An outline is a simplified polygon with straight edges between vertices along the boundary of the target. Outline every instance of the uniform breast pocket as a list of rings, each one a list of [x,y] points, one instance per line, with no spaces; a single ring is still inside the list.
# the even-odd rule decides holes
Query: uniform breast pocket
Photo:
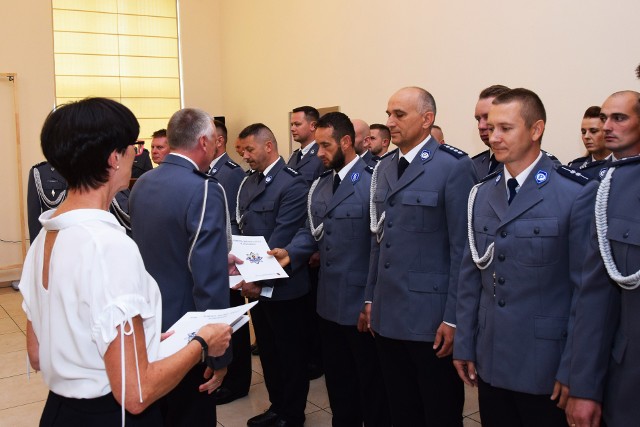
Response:
[[[617,266],[622,275],[629,275],[633,274],[640,269],[640,222],[625,218],[610,218],[608,224],[607,237],[610,242],[614,259]]]
[[[432,232],[441,228],[442,218],[442,209],[438,209],[439,197],[438,191],[407,191],[402,194],[402,214],[400,219],[402,228],[408,231],[428,232]]]
[[[476,216],[473,221],[474,235],[476,242],[476,248],[480,256],[481,256],[485,253],[487,248],[495,239],[496,232],[499,222],[498,218],[483,216]]]
[[[553,264],[557,262],[561,245],[558,240],[559,232],[558,218],[533,218],[519,220],[515,222],[515,228],[517,261],[523,265],[532,266],[539,266]]]
[[[363,220],[366,218],[363,206],[359,204],[353,204],[345,203],[336,207],[332,215],[335,220],[336,227],[336,231],[345,234],[341,234],[346,238],[356,238],[368,236],[369,232],[368,221]]]
[[[275,223],[275,201],[260,201],[262,202],[255,203],[251,205],[251,210],[255,213],[256,221],[259,223],[255,226],[260,229],[271,228]]]

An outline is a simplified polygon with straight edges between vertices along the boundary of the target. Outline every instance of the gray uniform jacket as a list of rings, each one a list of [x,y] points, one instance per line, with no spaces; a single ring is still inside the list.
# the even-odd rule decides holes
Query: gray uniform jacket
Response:
[[[226,214],[222,190],[217,181],[197,171],[189,161],[170,153],[158,167],[147,172],[138,179],[130,194],[130,214],[134,241],[137,243],[147,270],[157,282],[162,296],[162,330],[166,330],[188,311],[203,311],[209,309],[229,308],[229,288],[227,262]],[[225,366],[231,359],[229,350],[215,367]],[[205,184],[208,188],[203,218],[204,193]]]
[[[297,159],[297,155],[300,149],[294,150],[287,163],[288,166],[300,173],[307,183],[308,186],[326,170],[321,160],[318,156],[318,147],[315,141],[310,149],[298,163]]]
[[[373,244],[365,300],[372,301],[371,324],[373,329],[385,337],[402,340],[434,342],[436,330],[443,320],[455,324],[455,303],[460,263],[466,239],[466,213],[467,197],[475,179],[472,163],[465,153],[446,144],[441,145],[432,137],[408,166],[401,178],[397,180],[398,152],[394,150],[381,159],[374,174],[378,182],[371,182],[378,220],[384,211],[386,219]]]
[[[490,166],[490,150],[486,150],[472,157],[473,166],[478,180],[481,180],[492,172],[494,172],[489,170]]]
[[[247,177],[240,190],[238,208],[240,216],[239,227],[242,235],[251,236],[263,236],[270,248],[284,248],[290,243],[296,233],[304,224],[306,208],[306,198],[308,191],[308,187],[301,174],[286,166],[281,157],[270,171],[267,176],[260,180],[258,171],[253,173]],[[290,277],[286,279],[269,280],[262,282],[263,286],[270,286],[274,287],[271,301],[295,299],[308,293],[309,285],[308,268],[304,266],[292,272],[288,271]]]
[[[604,396],[603,409],[604,419],[609,427],[623,427],[637,425],[640,418],[640,405],[636,402],[640,391],[640,324],[640,288],[632,289],[622,289],[616,283],[613,294],[620,305],[615,309],[613,318],[600,323],[600,329],[613,328],[615,332]],[[620,273],[625,277],[640,271],[640,182],[638,178],[640,171],[640,156],[614,162],[611,166],[615,168],[612,178],[606,210],[608,227],[606,237],[610,245],[613,260]],[[603,290],[611,290],[604,281],[597,282]],[[607,336],[599,344],[607,346]],[[603,298],[598,302],[606,306],[607,300]],[[599,370],[604,371],[602,362]],[[577,323],[576,328],[582,326]]]
[[[240,234],[237,224],[235,215],[238,189],[245,176],[244,170],[236,163],[231,160],[227,153],[224,153],[213,168],[208,172],[221,184],[225,191],[231,221],[232,233],[236,235]]]
[[[322,224],[323,235],[317,243],[310,231],[308,220],[305,227],[300,229],[287,249],[291,258],[291,263],[294,270],[300,265],[307,263],[310,255],[315,251],[320,250],[320,266],[317,299],[317,312],[324,319],[343,325],[356,325],[364,300],[364,293],[368,272],[371,247],[371,238],[369,214],[370,187],[372,168],[368,167],[364,161],[359,159],[333,194],[333,171],[326,171],[319,179],[312,196],[310,207],[314,227],[318,227]]]
[[[482,256],[492,242],[495,246],[493,260],[486,269],[480,270],[473,261],[467,243],[458,288],[456,335],[454,345],[454,358],[474,361],[480,378],[493,386],[531,394],[551,394],[556,378],[572,387],[583,388],[594,379],[587,370],[569,378],[570,346],[566,346],[570,325],[569,319],[574,292],[582,286],[582,269],[586,248],[584,237],[589,233],[597,184],[565,167],[558,168],[552,158],[542,156],[509,206],[503,172],[492,174],[479,186],[473,209],[473,236],[478,253]]]

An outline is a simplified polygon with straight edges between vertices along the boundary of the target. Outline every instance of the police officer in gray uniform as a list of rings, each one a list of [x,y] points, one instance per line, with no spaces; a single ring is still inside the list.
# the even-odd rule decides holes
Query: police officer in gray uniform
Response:
[[[308,106],[301,106],[293,109],[291,117],[291,129],[292,137],[295,141],[300,143],[301,147],[293,151],[287,163],[288,166],[300,173],[309,185],[325,170],[321,160],[318,157],[318,148],[315,142],[315,129],[316,123],[319,118],[319,113],[314,107]]]
[[[369,208],[371,174],[373,170],[356,154],[354,144],[354,127],[345,113],[333,112],[325,115],[317,122],[316,139],[319,146],[319,156],[328,170],[312,184],[307,204],[308,218],[304,228],[300,229],[287,249],[274,249],[274,254],[284,266],[290,261],[293,269],[306,263],[311,253],[320,250],[320,277],[318,289],[317,311],[320,316],[320,323],[326,384],[333,417],[333,425],[340,426],[390,426],[387,398],[383,385],[373,337],[369,333],[364,316],[361,312],[368,269],[371,246]]]
[[[52,165],[45,161],[33,166],[30,170],[27,193],[27,208],[29,233],[30,241],[33,242],[41,229],[41,225],[38,219],[41,214],[48,210],[57,208],[66,197],[67,185],[66,181],[55,169]]]
[[[580,242],[589,231],[597,183],[569,168],[558,165],[539,148],[547,119],[543,104],[535,93],[521,88],[508,91],[493,100],[488,119],[491,148],[505,169],[488,176],[470,192],[468,214],[468,240],[458,285],[456,338],[454,346],[454,363],[462,379],[471,386],[478,385],[480,409],[483,425],[511,427],[526,426],[567,426],[565,415],[554,400],[564,390],[559,405],[564,406],[567,391],[561,383],[586,393],[595,373],[586,366],[579,370],[571,361],[571,345],[566,344],[569,331],[572,297],[582,286],[581,275],[586,246]],[[607,280],[601,268],[601,279]]]
[[[306,355],[304,346],[300,345],[306,332],[305,311],[305,297],[309,290],[308,269],[304,263],[299,269],[288,272],[290,278],[257,282],[242,282],[236,286],[247,297],[258,298],[263,288],[274,288],[270,298],[261,297],[260,302],[252,310],[252,318],[258,344],[260,350],[259,354],[271,406],[267,411],[248,420],[248,426],[270,426],[277,422],[284,426],[302,426],[305,419],[304,413],[309,384],[306,372]],[[307,185],[300,173],[286,166],[284,160],[278,155],[277,142],[270,129],[260,122],[246,127],[239,135],[239,141],[244,151],[243,157],[254,172],[246,178],[240,186],[236,211],[238,226],[243,236],[263,236],[270,248],[285,247],[304,224],[306,195],[308,191]]]
[[[371,195],[372,199],[372,229],[375,233],[365,297],[365,312],[370,314],[370,326],[375,333],[385,386],[390,403],[392,423],[397,427],[435,425],[462,426],[463,386],[450,362],[456,320],[455,305],[459,268],[466,239],[466,209],[468,193],[475,181],[472,163],[465,153],[446,144],[440,145],[430,134],[436,111],[435,100],[426,90],[415,87],[400,89],[389,99],[387,111],[392,140],[399,148],[387,154],[378,163],[372,177]]]
[[[636,402],[640,389],[640,367],[637,362],[640,358],[640,265],[640,201],[637,196],[640,191],[640,93],[633,91],[624,91],[612,94],[603,104],[601,110],[606,148],[612,151],[614,159],[600,185],[595,204],[595,218],[597,241],[592,244],[585,262],[586,267],[603,263],[613,284],[592,274],[593,268],[587,269],[585,281],[596,289],[592,293],[578,300],[575,328],[573,334],[574,340],[585,336],[589,337],[588,361],[598,369],[593,385],[595,397],[583,396],[570,387],[571,396],[566,410],[569,424],[578,426],[595,425],[599,419],[601,401],[603,417],[607,427],[623,427],[637,425],[640,415],[640,407]],[[603,377],[609,368],[603,393]]]

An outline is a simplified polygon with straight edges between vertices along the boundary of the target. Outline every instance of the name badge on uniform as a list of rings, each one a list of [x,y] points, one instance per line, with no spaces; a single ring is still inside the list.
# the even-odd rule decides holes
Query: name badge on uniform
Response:
[[[546,172],[542,170],[538,170],[540,171],[536,172],[535,179],[537,184],[540,184],[546,181],[548,176],[547,172]]]
[[[430,151],[428,150],[423,150],[420,154],[420,158],[423,160],[427,160],[430,156]]]
[[[360,178],[360,173],[356,172],[353,172],[351,175],[351,179],[352,183],[356,183]]]
[[[272,177],[273,176],[269,175],[265,177],[265,183],[267,184],[271,182],[272,181]]]

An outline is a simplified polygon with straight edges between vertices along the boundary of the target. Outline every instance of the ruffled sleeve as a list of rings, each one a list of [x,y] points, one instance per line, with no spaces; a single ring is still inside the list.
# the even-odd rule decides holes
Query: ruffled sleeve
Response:
[[[140,315],[144,320],[155,316],[155,312],[148,302],[143,296],[135,294],[128,294],[126,295],[119,295],[106,304],[97,317],[97,321],[93,326],[92,331],[92,335],[100,353],[104,357],[108,347],[117,335],[117,327],[131,322],[133,318]]]

